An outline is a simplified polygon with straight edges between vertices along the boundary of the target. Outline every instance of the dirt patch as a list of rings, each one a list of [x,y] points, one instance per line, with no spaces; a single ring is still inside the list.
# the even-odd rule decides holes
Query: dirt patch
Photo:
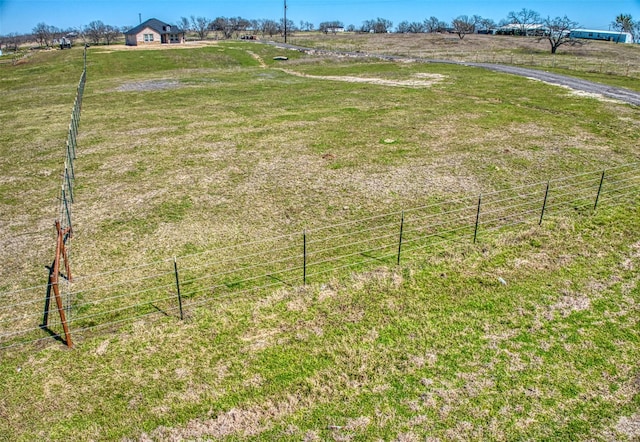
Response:
[[[149,80],[147,81],[138,81],[128,82],[124,83],[117,88],[116,87],[116,91],[121,92],[136,92],[155,91],[164,90],[175,89],[179,88],[183,86],[180,82],[173,80]]]
[[[257,54],[251,51],[247,51],[253,58],[257,60],[262,68],[267,68],[267,66],[263,59]]]
[[[280,402],[275,402],[268,401],[264,406],[245,409],[232,409],[211,419],[190,421],[183,428],[173,428],[159,427],[149,435],[143,434],[140,439],[144,441],[155,440],[201,440],[201,438],[219,438],[232,435],[255,436],[267,430],[273,425],[273,421],[280,419],[295,412],[299,408],[300,402],[296,397],[289,397]]]
[[[640,414],[636,414],[629,417],[624,417],[620,418],[615,428],[617,432],[626,436],[631,440],[638,440],[640,437]]]
[[[90,49],[90,52],[97,54],[105,54],[112,53],[117,51],[156,50],[183,49],[190,49],[211,46],[218,46],[218,41],[196,41],[194,42],[187,42],[183,44],[157,44],[133,46],[121,45],[110,45],[106,48],[102,47]]]
[[[284,72],[290,75],[304,78],[333,81],[338,81],[351,83],[370,84],[395,87],[424,88],[429,87],[444,80],[445,76],[438,74],[421,73],[414,75],[412,79],[400,80],[394,80],[370,77],[342,76],[322,76],[306,74],[286,69],[280,69]]]
[[[601,94],[597,93],[574,89],[569,86],[546,81],[531,77],[526,77],[533,81],[539,81],[543,83],[556,86],[561,87],[567,90],[569,94],[575,96],[589,98],[593,98],[605,102],[619,103],[621,101],[608,98]]]
[[[580,294],[576,294],[566,293],[557,303],[549,307],[549,310],[547,314],[548,319],[553,319],[553,312],[559,312],[562,317],[568,317],[571,313],[589,309],[591,306],[590,300],[587,296]]]

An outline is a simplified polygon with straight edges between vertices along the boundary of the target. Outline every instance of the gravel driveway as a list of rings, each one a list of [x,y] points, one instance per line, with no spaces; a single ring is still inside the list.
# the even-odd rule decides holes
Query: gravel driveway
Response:
[[[479,67],[499,72],[523,76],[553,84],[568,87],[575,90],[600,95],[634,105],[640,106],[640,93],[629,89],[612,86],[568,76],[547,72],[541,70],[531,69],[513,66],[481,63],[460,63],[464,65]]]

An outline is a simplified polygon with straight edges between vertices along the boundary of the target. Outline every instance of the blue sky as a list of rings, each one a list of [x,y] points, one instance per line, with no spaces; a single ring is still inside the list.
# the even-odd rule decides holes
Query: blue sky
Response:
[[[403,21],[421,21],[431,16],[447,22],[460,15],[478,15],[499,21],[511,11],[518,11],[524,8],[535,10],[543,16],[567,16],[584,27],[606,29],[619,13],[628,13],[640,20],[640,0],[540,0],[536,1],[492,0],[479,1],[463,0],[452,1],[436,0],[287,0],[289,18],[297,24],[301,21],[309,21],[317,26],[321,21],[340,20],[346,25],[352,24],[359,26],[365,20],[381,17],[392,21],[394,26]],[[269,18],[278,19],[282,17],[284,0],[57,0],[0,0],[0,35],[16,32],[24,34],[41,22],[61,28],[77,28],[97,19],[114,26],[137,25],[140,13],[143,21],[153,17],[169,23],[175,23],[183,16],[203,16],[211,19],[221,16],[239,16],[249,19]]]

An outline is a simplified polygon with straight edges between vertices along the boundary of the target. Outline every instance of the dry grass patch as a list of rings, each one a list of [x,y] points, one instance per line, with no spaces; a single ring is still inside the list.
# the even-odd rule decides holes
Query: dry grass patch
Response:
[[[369,84],[394,87],[400,87],[423,88],[429,87],[447,78],[440,74],[433,74],[423,73],[415,74],[415,79],[399,80],[392,80],[381,78],[360,77],[350,76],[324,76],[307,74],[285,69],[280,69],[284,72],[290,75],[311,79],[334,81],[338,81],[350,83]]]

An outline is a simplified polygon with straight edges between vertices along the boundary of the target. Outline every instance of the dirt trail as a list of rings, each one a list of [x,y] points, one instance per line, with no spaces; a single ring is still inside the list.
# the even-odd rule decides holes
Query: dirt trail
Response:
[[[251,51],[247,51],[247,53],[257,60],[262,68],[267,68],[267,66],[263,59],[257,54]]]

